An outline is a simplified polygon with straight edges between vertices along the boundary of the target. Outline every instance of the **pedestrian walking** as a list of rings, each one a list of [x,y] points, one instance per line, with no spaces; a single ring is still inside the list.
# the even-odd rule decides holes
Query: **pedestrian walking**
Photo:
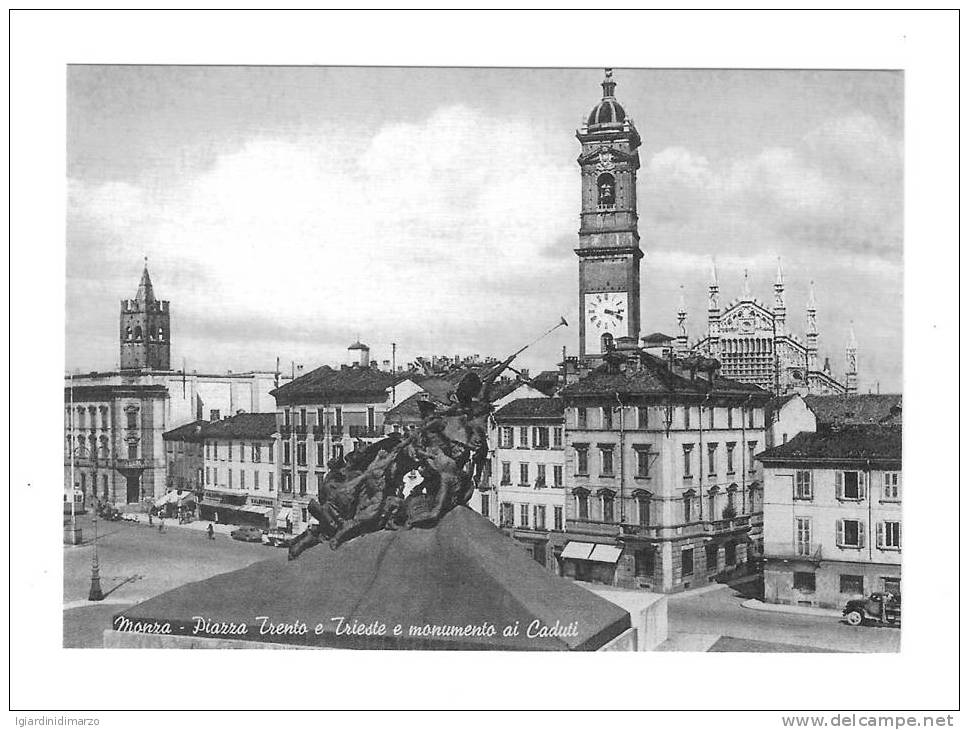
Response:
[[[159,521],[159,532],[162,533],[164,532],[164,518],[160,516]]]
[[[206,530],[209,541],[210,540],[214,540],[214,530],[213,526],[210,522]]]
[[[148,518],[149,526],[152,527],[153,525],[153,514],[150,510],[148,513]]]

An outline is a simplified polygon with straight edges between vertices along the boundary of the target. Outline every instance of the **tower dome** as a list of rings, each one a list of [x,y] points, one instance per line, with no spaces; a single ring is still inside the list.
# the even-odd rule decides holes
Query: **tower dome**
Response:
[[[587,124],[590,129],[613,125],[621,126],[626,119],[626,112],[616,99],[614,93],[616,84],[612,79],[612,69],[605,69],[605,78],[602,83],[603,93],[603,98],[592,110],[588,117]]]

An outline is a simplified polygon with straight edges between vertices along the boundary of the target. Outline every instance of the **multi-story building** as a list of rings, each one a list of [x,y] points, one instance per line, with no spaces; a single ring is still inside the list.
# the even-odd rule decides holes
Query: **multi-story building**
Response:
[[[250,524],[265,528],[271,527],[277,508],[277,467],[278,433],[275,413],[240,413],[234,416],[205,424],[200,433],[204,445],[203,466],[203,498],[199,505],[201,518],[229,524]]]
[[[75,374],[65,377],[65,453],[64,457],[65,495],[72,485],[88,499],[93,495],[113,503],[137,503],[163,496],[168,486],[164,432],[202,418],[214,419],[243,410],[251,412],[273,412],[276,406],[268,393],[283,380],[277,372],[259,371],[208,375],[171,369],[172,332],[170,303],[156,298],[146,263],[135,298],[122,300],[120,310],[119,369]]]
[[[188,490],[200,495],[204,482],[204,467],[203,430],[209,423],[205,421],[198,420],[163,433],[167,465],[166,489],[181,491]]]
[[[752,456],[764,446],[764,410],[770,394],[760,388],[717,376],[713,361],[689,361],[693,369],[672,357],[661,359],[636,348],[631,339],[621,338],[604,363],[561,391],[565,402],[566,448],[566,544],[557,557],[562,561],[563,575],[581,580],[668,592],[695,587],[743,565],[760,541],[762,502],[759,467]]]
[[[770,447],[785,443],[802,431],[815,432],[819,425],[865,425],[869,424],[902,425],[902,394],[864,394],[827,396],[791,394],[771,400],[768,409],[769,425],[766,445]]]
[[[676,347],[681,356],[691,352],[719,359],[723,376],[754,385],[779,395],[794,392],[824,395],[855,392],[857,388],[857,343],[851,330],[846,348],[846,366],[844,378],[840,380],[833,375],[828,357],[820,364],[818,347],[817,305],[812,284],[806,309],[806,327],[803,339],[793,333],[788,325],[784,276],[778,260],[773,307],[769,306],[751,294],[745,271],[742,294],[722,309],[719,300],[720,285],[715,263],[711,274],[706,334],[692,343],[688,343],[687,314],[682,297],[677,316],[679,330]]]
[[[278,475],[281,514],[288,516],[294,532],[302,531],[313,520],[307,512],[308,501],[317,495],[319,486],[328,471],[327,464],[332,459],[342,457],[359,446],[384,436],[384,416],[391,407],[422,391],[411,375],[383,371],[370,364],[368,347],[355,342],[348,349],[358,358],[353,365],[343,365],[338,370],[326,365],[315,369],[272,391],[277,403],[276,414],[277,429],[280,437]]]
[[[498,409],[493,416],[493,438],[494,450],[488,488],[478,492],[472,507],[504,529],[510,535],[525,545],[539,563],[556,572],[559,568],[554,556],[557,535],[561,536],[565,529],[565,444],[564,403],[562,398],[519,398]]]
[[[840,608],[847,599],[886,589],[899,595],[901,587],[902,428],[900,424],[833,425],[819,424],[817,432],[801,432],[788,441],[756,455],[763,465],[765,490],[764,594],[767,602]]]

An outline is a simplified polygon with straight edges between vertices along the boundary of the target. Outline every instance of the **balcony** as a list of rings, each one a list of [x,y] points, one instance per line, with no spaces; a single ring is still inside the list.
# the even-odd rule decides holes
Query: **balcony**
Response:
[[[114,460],[113,466],[119,470],[141,470],[150,467],[152,464],[151,460],[147,459],[118,458]]]
[[[704,532],[711,534],[720,534],[735,531],[746,530],[750,525],[750,515],[742,515],[731,518],[716,520],[712,520],[704,523]]]
[[[764,544],[763,557],[767,559],[798,560],[812,562],[816,564],[822,561],[824,552],[821,544],[809,543],[811,544],[787,542],[769,542]]]
[[[292,436],[293,432],[293,425],[282,425],[279,429],[280,435],[282,439],[288,439]]]
[[[307,435],[307,425],[297,425],[294,429],[298,440],[305,440]]]
[[[659,538],[663,528],[658,525],[654,525],[622,524],[620,538],[636,538],[655,539]]]
[[[353,425],[349,425],[349,436],[352,438],[381,438],[383,435],[383,429],[375,427]]]

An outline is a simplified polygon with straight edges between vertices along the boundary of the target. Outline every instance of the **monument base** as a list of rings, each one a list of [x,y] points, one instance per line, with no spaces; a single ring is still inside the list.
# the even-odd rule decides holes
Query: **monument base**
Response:
[[[82,528],[78,526],[66,526],[64,529],[64,544],[69,545],[78,545],[82,543]]]

